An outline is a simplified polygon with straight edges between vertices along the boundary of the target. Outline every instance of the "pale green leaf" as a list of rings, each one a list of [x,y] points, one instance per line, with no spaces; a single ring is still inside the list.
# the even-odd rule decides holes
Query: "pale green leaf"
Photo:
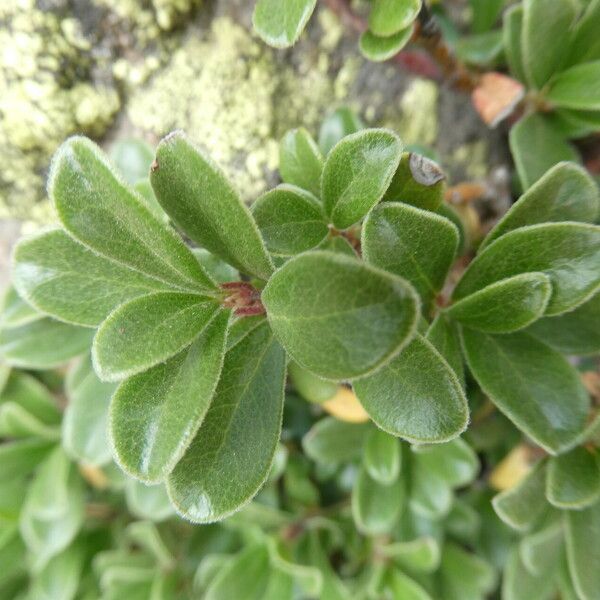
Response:
[[[281,140],[279,148],[279,169],[282,179],[285,183],[292,184],[310,192],[316,196],[320,195],[320,180],[323,167],[323,158],[317,145],[306,129],[299,128],[288,131]]]
[[[539,530],[522,538],[519,547],[522,562],[529,572],[536,576],[542,576],[545,574],[552,573],[557,567],[563,551],[563,539],[564,539],[562,522],[559,520]]]
[[[314,403],[322,403],[332,398],[338,390],[339,385],[330,381],[325,380],[302,368],[296,362],[291,361],[288,367],[288,374],[296,392],[305,399]]]
[[[421,8],[421,0],[374,0],[368,20],[369,29],[377,36],[386,37],[390,36],[407,27],[415,21]]]
[[[90,347],[94,331],[90,329],[66,324],[50,318],[42,318],[17,327],[0,330],[0,355],[7,363],[17,367],[31,369],[49,369],[62,365],[74,357],[83,353]]]
[[[352,110],[347,107],[341,107],[326,116],[321,126],[319,134],[319,147],[323,155],[327,156],[331,149],[342,139],[346,136],[354,133],[364,128],[364,124],[361,120]]]
[[[462,332],[463,346],[468,364],[473,375],[483,390],[500,410],[524,433],[551,454],[563,452],[574,445],[584,428],[590,404],[588,395],[575,368],[559,353],[524,332],[495,336],[465,328]]]
[[[475,478],[480,468],[479,461],[476,454],[464,440],[458,438],[444,444],[434,445],[421,445],[412,447],[414,458],[419,468],[427,471],[430,475],[434,474],[442,479],[453,488],[464,486],[472,482]]]
[[[127,478],[125,486],[125,494],[128,510],[136,517],[142,519],[148,519],[158,523],[174,515],[174,510],[171,504],[164,484],[154,485],[148,485],[131,478]]]
[[[402,277],[409,281],[415,288],[421,297],[424,307],[428,307],[442,288],[449,270],[454,260],[459,240],[457,228],[447,219],[429,211],[423,210],[401,203],[386,202],[379,205],[370,212],[363,226],[361,245],[364,259],[368,262]]]
[[[189,347],[169,360],[124,381],[117,390],[111,402],[110,415],[110,430],[115,457],[122,469],[131,475],[146,482],[160,482],[173,468],[191,442],[209,408],[221,372],[228,324],[230,315],[228,311],[221,311],[210,322]]]
[[[269,252],[277,255],[290,256],[311,249],[323,241],[329,231],[320,202],[310,193],[293,185],[283,184],[269,191],[257,199],[252,206],[252,212]]]
[[[316,374],[329,379],[347,379],[364,375],[376,369],[396,355],[413,335],[418,317],[418,298],[410,285],[400,278],[343,255],[322,251],[306,253],[293,258],[275,273],[263,291],[262,300],[266,308],[269,322],[276,336],[294,360]]]
[[[498,281],[458,301],[444,311],[448,316],[466,325],[488,333],[507,333],[522,329],[534,322],[544,314],[552,292],[551,278],[543,273],[530,272],[518,275]]]
[[[510,6],[504,13],[502,32],[503,33],[504,51],[511,74],[522,82],[526,82],[526,77],[523,62],[523,48],[521,43],[521,39],[523,23],[523,6],[520,4]]]
[[[372,429],[366,440],[363,457],[363,464],[370,477],[379,483],[385,485],[389,485],[396,481],[400,473],[401,465],[401,447],[399,442],[396,438],[391,436],[380,429]]]
[[[72,137],[61,146],[54,157],[49,176],[48,192],[55,205],[59,218],[68,232],[80,242],[100,254],[170,285],[193,290],[214,288],[213,284],[180,238],[148,210],[141,199],[117,177],[105,156],[95,144],[86,138]]]
[[[119,307],[101,324],[94,339],[92,354],[95,369],[103,381],[117,381],[144,371],[170,358],[181,351],[193,341],[214,316],[218,309],[218,304],[205,297],[191,294],[160,292],[135,299]]]
[[[560,73],[552,80],[545,98],[552,104],[558,107],[585,110],[600,110],[600,60],[574,66]]]
[[[28,303],[23,300],[17,292],[15,288],[11,284],[6,291],[0,309],[0,328],[5,329],[27,324],[44,316],[38,312]]]
[[[32,439],[24,439],[8,442],[6,441],[0,444],[0,464],[2,464],[2,469],[0,469],[0,482],[4,485],[5,482],[13,481],[17,478],[27,475],[36,468],[39,463],[42,462],[56,445],[46,440]]]
[[[600,0],[590,0],[576,24],[569,41],[567,65],[571,65],[600,59],[600,36],[598,36],[598,24],[600,17]]]
[[[493,30],[481,33],[468,35],[460,38],[456,46],[456,53],[459,59],[468,64],[483,67],[491,67],[500,61],[504,47],[503,32],[500,30]]]
[[[30,412],[20,404],[9,401],[5,401],[0,404],[0,438],[21,438],[34,437],[44,439],[51,441],[58,441],[60,438],[60,428],[56,425],[48,425]]]
[[[418,334],[407,347],[387,365],[374,374],[354,383],[354,389],[362,405],[377,425],[385,431],[413,442],[445,442],[457,436],[466,428],[468,421],[468,406],[461,385],[448,363],[428,341]]]
[[[433,572],[438,568],[440,561],[440,545],[436,539],[430,536],[422,536],[409,541],[401,542],[395,542],[387,545],[381,546],[379,550],[382,555],[393,560],[397,564],[401,567],[407,569],[412,572],[416,571],[421,572]]]
[[[443,600],[482,600],[489,598],[496,585],[496,575],[491,565],[481,557],[466,551],[459,546],[449,542],[444,545],[440,569],[440,575]]]
[[[90,250],[59,229],[52,229],[21,240],[15,248],[12,275],[14,283],[22,296],[39,310],[63,321],[85,326],[97,326],[111,311],[124,302],[155,291],[169,290],[171,286],[159,280],[106,258]]]
[[[382,129],[369,129],[347,136],[330,151],[324,166],[321,183],[321,195],[326,213],[337,228],[344,229],[361,220],[383,196],[389,185],[399,163],[402,149],[402,142],[393,132]]]
[[[77,592],[86,556],[86,551],[82,543],[76,543],[52,558],[36,576],[32,581],[30,592],[31,598],[38,600],[73,600]]]
[[[405,47],[412,38],[414,28],[412,24],[406,27],[406,28],[392,34],[388,37],[382,37],[377,35],[370,30],[367,30],[361,34],[359,42],[359,47],[363,55],[368,59],[375,62],[383,62],[393,57]]]
[[[286,0],[284,4],[276,0],[257,0],[252,19],[255,30],[264,41],[271,46],[278,48],[286,48],[294,45],[299,38],[312,14],[316,4],[316,0]]]
[[[570,311],[594,295],[600,286],[600,227],[581,223],[549,223],[524,227],[510,232],[497,239],[472,261],[454,290],[453,299],[459,300],[495,282],[523,273],[542,272],[550,277],[553,291],[545,313],[549,316]]]
[[[370,430],[369,425],[344,422],[332,417],[327,417],[315,423],[302,439],[302,446],[305,453],[309,458],[318,462],[329,463],[334,465],[350,461],[361,456],[365,440]]]
[[[449,514],[452,506],[453,496],[451,487],[438,473],[429,471],[426,466],[421,466],[421,457],[415,454],[411,457],[410,484],[410,509],[425,521],[438,521]]]
[[[558,508],[579,510],[595,503],[600,499],[600,460],[595,449],[589,449],[580,445],[569,452],[550,459],[547,467],[546,494],[549,502]]]
[[[554,578],[545,573],[537,576],[530,573],[522,562],[518,548],[515,547],[509,554],[505,569],[502,586],[502,600],[549,600],[555,597],[555,583]]]
[[[399,570],[393,569],[388,572],[386,590],[392,592],[394,598],[405,600],[432,600],[432,596],[418,583]]]
[[[263,324],[253,330],[226,353],[222,376],[207,414],[190,446],[169,477],[168,488],[170,498],[182,516],[195,522],[210,522],[220,520],[242,507],[255,495],[266,479],[270,471],[280,434],[283,406],[283,389],[285,378],[285,354],[273,337],[267,326]]]
[[[195,242],[243,272],[265,279],[271,274],[273,267],[250,211],[243,203],[238,193],[217,165],[193,146],[182,132],[174,132],[162,140],[157,149],[157,165],[151,173],[151,182],[159,202],[177,226]]]
[[[143,179],[148,177],[151,164],[154,158],[154,153],[152,147],[142,140],[136,139],[121,139],[111,146],[109,155],[114,164],[120,171],[124,179],[130,184],[134,184]]]
[[[197,259],[205,270],[216,283],[223,283],[241,280],[238,270],[226,263],[218,257],[203,248],[194,248],[192,251]]]
[[[60,423],[61,415],[56,400],[50,392],[39,380],[24,372],[13,370],[8,376],[4,386],[0,391],[0,407],[6,402],[10,402],[15,403],[21,406],[34,416],[44,423],[51,425],[56,425]]]

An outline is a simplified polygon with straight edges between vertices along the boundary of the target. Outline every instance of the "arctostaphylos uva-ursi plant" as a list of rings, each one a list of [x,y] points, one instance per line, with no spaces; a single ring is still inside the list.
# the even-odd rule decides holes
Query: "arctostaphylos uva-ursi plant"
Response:
[[[194,523],[243,523],[252,533],[235,559],[203,561],[198,585],[212,598],[237,597],[248,585],[301,587],[305,597],[485,598],[496,586],[495,568],[504,570],[503,594],[509,599],[548,597],[558,588],[585,600],[594,598],[600,558],[590,548],[600,515],[596,412],[572,358],[600,352],[600,240],[598,188],[588,174],[574,163],[560,162],[530,187],[475,249],[456,214],[443,202],[445,177],[434,161],[404,149],[400,139],[389,130],[365,129],[340,110],[325,124],[318,145],[303,128],[286,133],[280,148],[281,185],[259,197],[248,210],[220,169],[179,131],[167,136],[158,146],[147,181],[126,183],[98,148],[85,138],[71,138],[57,151],[48,185],[61,225],[24,238],[14,250],[13,284],[3,311],[0,348],[6,361],[20,368],[49,369],[92,349],[79,368],[107,392],[95,419],[89,406],[69,409],[89,427],[108,421],[108,440],[102,454],[149,490],[165,489],[176,512]],[[518,542],[488,511],[490,492],[476,487],[456,494],[480,472],[480,462],[493,467],[513,446],[540,460],[519,485],[497,496],[493,505],[502,519],[526,535]],[[352,413],[341,418],[369,422],[349,423],[330,417],[314,421],[312,406],[338,415],[342,397],[353,398]],[[63,425],[62,432],[77,432],[79,448],[86,448],[86,426]],[[333,569],[328,558],[342,552],[344,566]],[[69,456],[75,441],[62,441]]]

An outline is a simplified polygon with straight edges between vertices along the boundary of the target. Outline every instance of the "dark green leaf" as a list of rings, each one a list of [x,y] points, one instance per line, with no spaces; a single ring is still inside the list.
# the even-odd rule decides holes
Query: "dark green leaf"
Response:
[[[456,375],[463,388],[465,384],[464,364],[460,342],[460,337],[458,331],[458,325],[446,318],[443,314],[439,314],[434,320],[426,333],[425,337],[446,360]]]
[[[521,329],[540,318],[544,313],[552,292],[551,279],[543,273],[533,273],[524,273],[498,281],[460,300],[444,311],[450,318],[455,319],[466,325],[488,333],[507,333]]]
[[[124,302],[155,291],[168,290],[171,286],[159,280],[106,258],[90,250],[59,229],[52,229],[24,239],[15,247],[12,277],[18,292],[39,310],[67,322],[87,326],[97,326],[111,311]]]
[[[364,124],[356,114],[350,109],[346,107],[342,107],[337,109],[326,117],[322,124],[319,134],[319,146],[323,155],[327,156],[331,149],[342,139],[346,136],[354,133],[364,128]]]
[[[361,220],[383,196],[389,185],[399,163],[402,149],[402,142],[393,132],[381,129],[368,129],[348,136],[336,144],[327,157],[324,167],[321,183],[321,195],[326,213],[330,216],[332,222],[337,228],[344,229]]]
[[[94,339],[92,354],[95,368],[102,381],[117,381],[144,371],[170,358],[184,349],[194,340],[214,316],[218,309],[218,304],[205,297],[191,294],[160,292],[135,299],[119,307],[100,326]]]
[[[267,44],[277,48],[287,48],[296,43],[310,18],[316,4],[316,0],[287,0],[283,4],[277,0],[258,0],[253,15],[253,24],[256,31]]]
[[[510,147],[522,187],[525,191],[553,166],[562,161],[570,161],[579,162],[580,158],[576,149],[564,139],[562,135],[555,129],[550,121],[541,115],[533,113],[521,119],[510,129],[509,138]]]
[[[302,439],[302,446],[307,456],[318,462],[336,464],[348,462],[360,456],[362,451],[365,440],[370,429],[369,425],[343,422],[331,417],[326,417],[315,424]]]
[[[584,428],[589,408],[589,398],[577,372],[562,355],[524,332],[495,336],[464,328],[462,332],[464,350],[471,372],[483,390],[503,413],[522,431],[551,454],[556,454],[571,448]]]
[[[600,537],[600,501],[583,510],[571,510],[564,513],[565,520],[567,556],[571,577],[580,600],[596,600],[600,586],[600,546],[597,541]]]
[[[243,506],[255,495],[268,476],[279,439],[283,406],[283,389],[285,377],[285,353],[273,338],[267,326],[263,324],[255,329],[229,350],[225,356],[222,375],[207,415],[190,446],[169,477],[168,482],[169,496],[180,514],[195,522],[209,522],[222,519]]]
[[[410,26],[417,17],[421,7],[421,0],[374,0],[368,20],[369,28],[375,35],[383,37],[388,37]]]
[[[504,13],[502,30],[503,34],[504,51],[511,74],[522,82],[526,82],[526,77],[523,62],[523,49],[521,41],[523,22],[523,6],[520,4],[510,6]]]
[[[49,177],[48,192],[55,205],[60,219],[67,231],[83,244],[100,254],[168,284],[193,290],[214,288],[213,284],[180,238],[145,207],[140,199],[116,176],[105,156],[96,145],[86,138],[72,137],[63,144],[54,157]]]
[[[159,202],[178,227],[195,242],[221,258],[241,271],[265,279],[269,277],[273,268],[256,225],[248,208],[244,205],[237,192],[217,165],[192,145],[182,131],[172,133],[162,140],[157,149],[157,165],[151,173],[151,182]]]
[[[580,509],[592,505],[600,499],[600,462],[595,449],[588,449],[580,445],[569,452],[550,459],[547,470],[546,493],[549,502],[558,508],[567,509]]]
[[[454,291],[454,299],[459,300],[493,283],[522,273],[535,272],[542,272],[550,277],[553,291],[545,313],[549,316],[570,311],[594,295],[600,285],[600,227],[581,223],[550,223],[524,227],[510,232],[497,239],[471,262]]]
[[[572,163],[561,162],[547,172],[523,194],[491,231],[479,247],[479,252],[493,241],[507,232],[524,226],[549,222],[572,221],[594,223],[600,211],[600,201],[597,185],[584,168]]]
[[[418,300],[412,288],[402,279],[343,255],[316,250],[293,258],[274,274],[261,295],[267,311],[267,316],[275,334],[295,361],[316,374],[329,379],[347,379],[367,374],[392,358],[409,341],[415,330],[418,316]]]
[[[306,129],[299,128],[288,131],[281,140],[279,150],[279,169],[282,179],[285,183],[292,184],[310,192],[316,196],[320,195],[320,180],[323,167],[323,158],[317,145]]]
[[[564,63],[566,54],[564,45],[556,42],[564,37],[571,27],[576,15],[576,4],[568,0],[554,0],[550,3],[545,0],[524,0],[522,39],[524,68],[529,82],[534,88],[540,89],[560,67]],[[537,150],[544,147],[538,145]]]
[[[546,465],[545,461],[540,461],[533,467],[526,476],[513,487],[500,493],[493,498],[492,504],[499,517],[511,527],[519,531],[528,531],[536,524],[549,507],[546,501],[545,492]]]
[[[529,327],[527,331],[537,338],[563,353],[578,355],[588,355],[600,353],[600,294],[597,294],[574,310],[556,317],[550,317],[541,319]]]
[[[382,485],[390,485],[397,479],[400,473],[401,463],[401,447],[398,440],[381,430],[373,428],[366,440],[364,451],[363,463],[370,477]]]
[[[413,442],[444,442],[456,437],[466,428],[468,421],[468,411],[467,402],[458,379],[446,361],[432,345],[419,335],[387,365],[376,373],[354,383],[354,389],[361,403],[377,425],[385,431]]]
[[[191,346],[171,359],[125,381],[119,387],[112,400],[110,416],[112,442],[116,459],[123,470],[135,477],[147,482],[158,482],[170,473],[191,442],[208,410],[221,373],[227,329],[230,315],[228,311],[221,311],[206,326]]]
[[[368,30],[362,33],[359,42],[359,47],[363,55],[368,59],[375,62],[383,62],[393,57],[404,48],[411,38],[413,34],[413,26],[412,24],[405,28],[392,34],[388,37],[381,37]]]
[[[7,363],[17,367],[35,369],[49,369],[62,365],[72,358],[81,354],[90,347],[94,331],[90,329],[66,324],[49,318],[43,318],[18,327],[0,330],[0,354]]]
[[[327,235],[329,230],[320,203],[312,194],[295,186],[283,184],[259,197],[252,206],[252,212],[269,252],[279,255],[290,256],[310,249],[320,244]]]
[[[450,267],[454,261],[459,239],[457,228],[448,220],[434,213],[399,203],[387,202],[379,205],[370,212],[363,226],[361,246],[364,260],[406,279],[414,286],[421,298],[424,308],[428,307],[442,288]]]
[[[583,110],[600,110],[600,60],[580,64],[558,74],[553,80],[546,95],[546,99],[552,104],[559,107]]]

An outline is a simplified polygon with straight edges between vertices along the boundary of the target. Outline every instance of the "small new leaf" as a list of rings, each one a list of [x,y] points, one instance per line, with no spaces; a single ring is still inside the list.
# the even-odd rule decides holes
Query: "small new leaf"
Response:
[[[417,17],[421,7],[421,0],[375,0],[372,6],[368,22],[369,28],[375,35],[383,37],[388,37],[410,26]]]
[[[283,3],[278,0],[258,0],[253,13],[253,24],[256,31],[267,44],[277,48],[286,48],[294,45],[302,33],[315,8],[316,0],[287,0]]]
[[[323,167],[323,158],[317,145],[306,129],[298,128],[287,132],[281,140],[279,150],[279,169],[282,180],[286,183],[294,185],[310,192],[316,196],[320,195],[320,180]]]

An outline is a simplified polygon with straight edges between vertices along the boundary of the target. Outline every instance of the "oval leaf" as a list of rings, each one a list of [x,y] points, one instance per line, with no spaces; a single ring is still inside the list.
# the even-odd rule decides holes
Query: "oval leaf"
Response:
[[[287,48],[296,43],[311,16],[316,4],[316,0],[287,0],[283,3],[278,0],[257,0],[252,19],[255,30],[264,41],[271,46],[278,48]]]
[[[316,196],[320,195],[320,182],[323,165],[323,158],[317,145],[306,129],[299,128],[288,131],[281,140],[279,148],[279,169],[282,179],[285,183],[292,184],[310,192]]]
[[[451,306],[445,311],[448,316],[466,325],[488,333],[505,333],[515,331],[523,328],[540,318],[544,313],[552,292],[551,278],[542,273],[524,273],[494,283],[464,298]]]
[[[379,483],[385,485],[389,485],[397,479],[400,473],[401,461],[401,448],[397,439],[378,429],[373,429],[366,440],[364,451],[363,463],[370,477]]]
[[[384,195],[399,164],[402,148],[402,142],[393,132],[381,129],[367,129],[348,136],[339,142],[330,152],[325,163],[321,183],[321,195],[326,213],[330,216],[332,222],[337,228],[344,229],[361,220]]]
[[[193,290],[215,288],[213,284],[180,238],[148,210],[141,199],[117,177],[105,156],[95,144],[86,138],[74,137],[66,141],[58,150],[53,160],[49,177],[48,192],[55,205],[59,217],[66,230],[79,241],[98,253],[171,285]]]
[[[428,307],[442,287],[455,256],[459,240],[457,228],[448,220],[434,213],[399,203],[386,202],[374,208],[367,217],[363,226],[361,245],[364,259],[368,262],[403,277],[413,285],[419,294],[424,306]]]
[[[468,411],[467,402],[460,384],[448,363],[430,343],[418,334],[409,345],[387,365],[376,373],[354,383],[354,389],[360,401],[369,415],[378,426],[385,431],[413,442],[445,442],[457,436],[466,428],[468,421]],[[423,365],[427,365],[427,369],[423,369]]]
[[[313,195],[300,188],[290,185],[281,185],[257,199],[252,206],[252,213],[264,239],[268,250],[275,255],[290,256],[310,249],[321,243],[327,235],[329,230],[323,214],[321,205]]]
[[[271,274],[273,267],[250,211],[243,203],[237,192],[216,164],[194,147],[182,131],[176,131],[164,138],[158,146],[155,166],[151,172],[150,179],[158,201],[178,227],[195,242],[243,272],[265,279]]]
[[[191,442],[209,408],[221,372],[229,317],[229,311],[222,311],[207,325],[190,347],[166,362],[127,380],[120,385],[112,400],[110,415],[110,428],[115,456],[122,469],[131,475],[146,482],[159,482],[173,469]]]
[[[570,448],[584,429],[589,408],[589,398],[577,372],[562,355],[534,338],[522,332],[498,336],[494,336],[470,329],[464,328],[462,332],[464,350],[471,372],[483,390],[503,413],[522,431],[551,454],[557,454]]]
[[[523,48],[521,43],[521,39],[523,22],[523,8],[521,4],[509,6],[504,13],[502,27],[504,51],[508,65],[510,69],[510,73],[522,82],[526,82],[526,78],[523,61]]]
[[[375,62],[382,62],[391,58],[401,51],[411,39],[414,29],[411,23],[411,25],[387,37],[381,37],[368,30],[362,33],[359,42],[359,47],[363,55],[368,59]]]
[[[325,157],[335,145],[345,137],[358,131],[364,128],[364,124],[361,120],[352,110],[347,107],[341,107],[327,115],[322,124],[319,133],[319,148]]]
[[[332,417],[326,417],[315,423],[302,439],[302,447],[307,456],[317,462],[333,464],[338,464],[350,461],[360,456],[362,451],[364,443],[370,428],[365,424],[347,423]]]
[[[295,361],[316,374],[329,379],[348,379],[364,375],[377,368],[393,357],[412,336],[416,327],[419,303],[414,291],[404,280],[343,255],[322,251],[314,251],[293,258],[274,274],[261,295],[268,318],[274,333]]]
[[[169,495],[178,512],[188,520],[202,523],[218,521],[233,513],[251,500],[268,477],[278,443],[281,427],[285,373],[285,354],[270,332],[266,323],[253,330],[227,352],[220,381],[208,412],[191,445],[168,478]]]
[[[421,8],[421,0],[374,0],[368,20],[369,28],[375,35],[383,37],[388,37],[409,26],[416,19]]]
[[[100,326],[94,339],[92,354],[95,368],[100,378],[105,381],[117,381],[144,371],[173,356],[190,344],[213,317],[218,309],[217,304],[205,297],[191,294],[161,292],[136,299],[119,307]]]
[[[558,107],[586,110],[600,110],[600,60],[577,65],[560,73],[554,78],[546,97],[549,102]]]
[[[576,223],[550,223],[525,227],[510,232],[496,240],[471,262],[455,289],[453,296],[457,301],[493,283],[522,273],[533,272],[543,272],[551,278],[553,292],[545,312],[548,316],[570,311],[590,298],[600,286],[600,227],[592,225]]]

